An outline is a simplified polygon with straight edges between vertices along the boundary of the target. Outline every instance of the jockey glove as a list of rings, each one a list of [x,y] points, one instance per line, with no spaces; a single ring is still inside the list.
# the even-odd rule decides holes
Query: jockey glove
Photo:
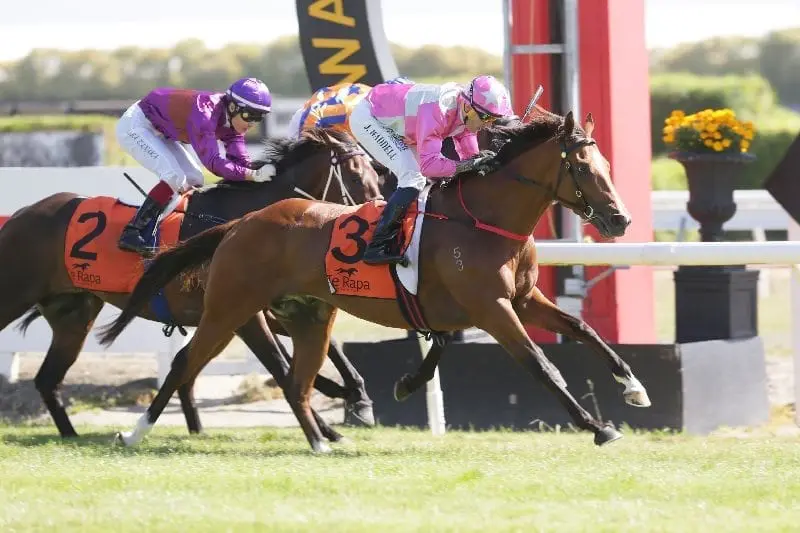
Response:
[[[495,152],[488,150],[481,150],[479,153],[472,157],[456,163],[456,174],[473,171],[485,174],[496,169],[497,167],[494,157],[496,156]]]
[[[275,170],[273,165],[268,164],[256,169],[250,169],[246,170],[245,175],[247,181],[262,182],[267,181],[271,181],[273,175]]]

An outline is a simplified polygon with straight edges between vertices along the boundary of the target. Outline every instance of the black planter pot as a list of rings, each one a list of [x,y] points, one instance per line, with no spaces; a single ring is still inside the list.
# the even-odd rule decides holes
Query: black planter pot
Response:
[[[757,336],[757,295],[758,271],[746,270],[744,265],[682,266],[675,272],[676,339],[678,343],[723,339],[741,339]],[[668,156],[680,162],[685,168],[689,190],[688,212],[700,225],[700,234],[702,242],[717,242],[724,241],[723,225],[735,215],[736,207],[733,197],[735,179],[744,164],[754,161],[756,156],[749,154],[702,153],[674,152]]]
[[[678,161],[685,167],[689,191],[688,213],[700,224],[700,233],[702,242],[716,242],[724,240],[723,224],[732,218],[736,211],[733,195],[736,178],[745,164],[756,160],[753,154],[672,152],[669,157]]]

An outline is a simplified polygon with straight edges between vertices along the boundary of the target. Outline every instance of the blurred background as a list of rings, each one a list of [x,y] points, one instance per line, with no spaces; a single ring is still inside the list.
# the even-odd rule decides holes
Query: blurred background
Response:
[[[295,1],[237,2],[234,10],[216,2],[139,0],[135,9],[118,16],[108,2],[89,0],[69,3],[47,0],[32,3],[14,2],[5,7],[0,24],[0,133],[64,128],[105,132],[93,165],[136,165],[118,149],[111,131],[116,115],[155,86],[170,85],[223,91],[236,77],[253,76],[264,79],[276,97],[275,109],[264,130],[254,133],[253,143],[262,135],[283,135],[292,113],[311,93],[300,51]],[[681,165],[663,157],[662,122],[673,108],[731,107],[746,120],[757,119],[759,134],[751,150],[760,158],[745,171],[738,188],[755,188],[800,129],[800,2],[790,0],[748,1],[696,0],[645,0],[646,38],[650,59],[653,180],[654,189],[685,188]],[[465,81],[484,72],[503,78],[503,26],[501,0],[382,0],[383,24],[400,74],[418,81]],[[0,140],[0,166],[45,166],[46,161],[33,162],[35,145],[23,150],[7,136]]]

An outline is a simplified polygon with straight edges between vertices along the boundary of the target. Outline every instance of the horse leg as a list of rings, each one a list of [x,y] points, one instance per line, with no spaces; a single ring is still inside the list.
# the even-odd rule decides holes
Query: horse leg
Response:
[[[101,299],[88,292],[61,295],[47,299],[46,303],[40,305],[41,314],[48,322],[52,330],[52,339],[44,360],[34,379],[34,383],[62,438],[78,437],[65,409],[58,390],[66,374],[77,359],[87,336],[104,303]]]
[[[287,392],[287,377],[290,369],[289,364],[288,354],[281,354],[280,349],[285,351],[285,347],[273,333],[267,323],[263,313],[259,313],[240,328],[237,332],[240,337],[274,378],[286,395],[287,402],[291,403],[293,399]],[[312,414],[323,436],[332,442],[338,442],[344,437],[329,426],[315,410],[311,409]],[[294,412],[296,407],[292,406]]]
[[[375,423],[373,408],[373,403],[366,392],[364,380],[344,353],[339,342],[331,338],[329,344],[327,354],[337,370],[342,376],[347,394],[345,398],[345,409],[364,426],[373,427]]]
[[[196,405],[193,390],[196,378],[196,375],[188,381],[182,384],[178,388],[178,394],[182,411],[184,415],[188,430],[190,434],[197,434],[202,433],[203,429],[202,424],[199,417],[199,413]]]
[[[44,360],[33,381],[59,432],[62,437],[73,437],[77,436],[57,392],[59,386],[67,372],[77,357],[94,319],[102,306],[102,301],[87,293],[76,295],[59,295],[49,298],[45,297],[47,279],[50,274],[48,263],[35,256],[30,257],[25,253],[29,249],[23,248],[22,255],[6,241],[0,249],[0,256],[6,258],[3,275],[0,279],[0,331],[39,303],[39,311],[49,322],[53,331],[51,343]],[[78,304],[74,315],[70,306],[71,301]],[[57,317],[65,313],[64,324]]]
[[[314,380],[322,366],[326,355],[326,348],[330,341],[331,332],[336,312],[336,308],[325,302],[317,301],[317,312],[304,316],[286,324],[294,343],[294,356],[292,360],[290,373],[289,394],[294,400],[292,406],[313,451],[319,453],[331,452],[330,446],[322,442],[319,428],[311,415],[310,398]]]
[[[346,388],[332,380],[322,375],[318,375],[315,381],[314,386],[318,391],[330,398],[337,398],[346,399],[347,393]],[[283,343],[275,336],[276,349],[278,349],[279,357],[278,359],[286,374],[289,370],[291,358]],[[265,311],[265,316],[267,319],[267,327],[276,334],[288,335],[288,333],[283,325],[269,311]],[[283,320],[290,320],[287,317]],[[262,364],[266,364],[262,360]]]
[[[594,444],[601,445],[621,438],[622,434],[611,426],[602,424],[591,416],[575,399],[567,390],[566,382],[558,370],[547,358],[542,349],[531,340],[524,328],[510,301],[506,299],[501,299],[486,305],[475,306],[481,313],[476,325],[491,335],[529,372],[541,380],[556,396],[569,413],[578,428],[594,432]]]
[[[322,375],[318,375],[314,382],[314,388],[329,398],[340,398],[345,400],[345,410],[350,413],[362,424],[369,427],[374,426],[374,415],[371,400],[366,393],[364,380],[344,354],[337,341],[331,339],[327,354],[343,378],[345,386],[340,385],[336,382]],[[288,334],[284,326],[270,311],[266,311],[267,324],[270,329],[276,333]],[[276,344],[280,352],[279,360],[284,372],[288,372],[291,358],[283,344],[276,338]],[[297,313],[281,318],[284,322],[293,320]],[[324,434],[326,429],[321,427]]]
[[[270,295],[253,290],[250,284],[244,283],[237,276],[228,274],[233,270],[226,265],[224,259],[218,264],[212,264],[207,283],[204,298],[204,310],[194,335],[189,343],[181,349],[175,357],[163,384],[147,411],[140,418],[132,431],[117,433],[117,439],[127,446],[137,445],[149,433],[172,396],[181,385],[191,382],[207,364],[229,344],[236,331],[261,310],[263,301],[272,301]]]
[[[559,333],[587,345],[605,360],[610,369],[615,380],[624,385],[623,396],[627,404],[638,407],[649,407],[651,403],[645,388],[634,375],[629,365],[601,339],[597,333],[586,322],[563,311],[548,299],[538,288],[534,289],[528,297],[514,302],[517,313],[522,321],[534,324],[548,330]]]
[[[143,440],[146,435],[150,432],[172,396],[180,386],[191,382],[204,366],[223,350],[234,336],[232,328],[228,328],[222,320],[217,319],[216,324],[208,315],[204,314],[192,340],[177,353],[173,361],[170,370],[156,396],[131,432],[121,432],[116,435],[116,440],[127,446],[134,446]]]
[[[453,333],[447,332],[442,337],[442,344],[434,343],[431,347],[417,370],[413,375],[407,374],[403,375],[400,379],[395,382],[394,391],[394,397],[396,401],[400,402],[405,400],[414,392],[433,378],[436,369],[447,346],[453,340]]]

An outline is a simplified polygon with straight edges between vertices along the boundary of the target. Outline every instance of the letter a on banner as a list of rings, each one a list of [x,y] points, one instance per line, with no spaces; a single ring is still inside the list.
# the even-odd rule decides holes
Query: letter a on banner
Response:
[[[380,0],[296,0],[301,50],[311,90],[344,82],[357,82],[374,85],[399,75],[383,29]]]

